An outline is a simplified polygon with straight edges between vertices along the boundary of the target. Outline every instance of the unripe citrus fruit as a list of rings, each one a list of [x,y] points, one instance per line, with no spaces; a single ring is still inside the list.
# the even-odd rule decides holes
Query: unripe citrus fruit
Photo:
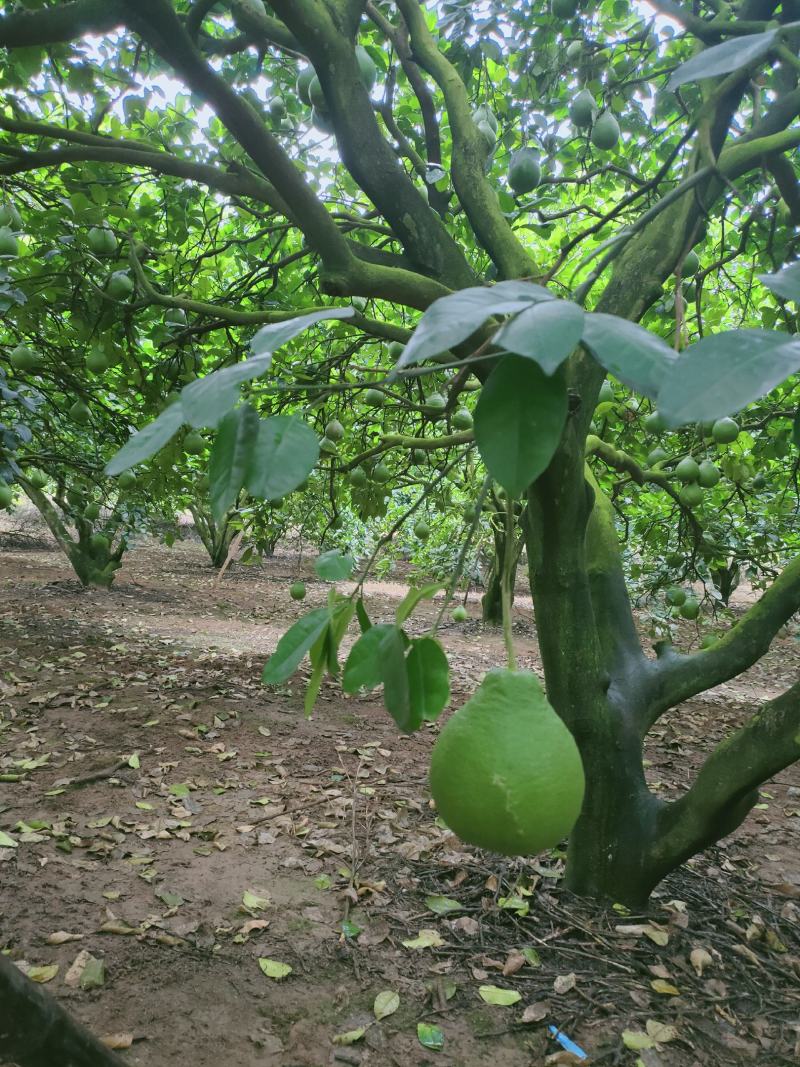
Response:
[[[598,403],[614,402],[615,396],[611,383],[606,380],[603,383],[600,389],[598,397]]]
[[[355,467],[349,474],[348,478],[351,486],[358,488],[365,486],[367,483],[367,475],[365,471],[362,467]]]
[[[184,451],[190,455],[199,455],[205,452],[206,446],[206,442],[200,433],[193,431],[188,433],[184,440]]]
[[[468,702],[449,719],[431,752],[430,789],[444,822],[465,842],[506,855],[533,855],[558,844],[571,830],[580,814],[585,784],[581,759],[572,735],[546,699],[537,677],[529,671],[490,670]]]
[[[522,148],[512,156],[509,168],[508,179],[510,187],[518,195],[526,194],[532,191],[539,185],[541,178],[541,170],[538,153],[534,150],[529,148]]]
[[[46,473],[38,469],[34,469],[27,472],[27,478],[35,488],[42,489],[47,485],[49,479]]]
[[[338,441],[342,439],[345,433],[344,426],[337,420],[331,420],[325,427],[325,437],[332,441]]]
[[[131,488],[135,485],[137,480],[136,475],[133,471],[127,470],[122,472],[121,473],[117,480],[119,488],[123,490],[127,490]]]
[[[278,121],[286,115],[287,108],[284,100],[280,97],[274,97],[269,102],[268,106],[271,117],[275,120]]]
[[[757,473],[754,477],[751,484],[754,490],[759,490],[764,488],[767,484],[765,475],[761,473]]]
[[[187,321],[186,311],[182,308],[171,308],[165,313],[164,320],[165,325],[172,327],[181,327],[186,325]]]
[[[16,258],[19,253],[19,247],[17,239],[14,235],[11,230],[3,226],[0,230],[0,258]]]
[[[699,257],[694,250],[690,250],[683,262],[681,271],[682,277],[687,278],[693,277],[698,272],[700,265]]]
[[[620,137],[620,128],[615,116],[609,111],[605,111],[597,120],[592,128],[591,143],[601,151],[611,151],[617,144]]]
[[[463,622],[468,620],[469,616],[466,608],[462,605],[458,605],[453,610],[450,617],[456,622]]]
[[[660,462],[668,459],[668,454],[664,449],[657,447],[648,454],[647,461],[649,466],[653,466]]]
[[[700,610],[700,605],[698,599],[689,596],[679,608],[680,615],[687,620],[693,620],[698,617]]]
[[[301,101],[307,105],[311,104],[309,92],[310,86],[316,75],[313,67],[307,67],[299,73],[296,84],[296,88],[297,94]]]
[[[5,509],[10,507],[13,501],[13,491],[11,487],[4,482],[0,482],[0,509]]]
[[[596,109],[596,105],[594,97],[588,90],[584,89],[577,94],[569,107],[569,115],[571,120],[576,127],[583,128],[591,125]]]
[[[686,601],[687,597],[685,590],[679,587],[671,587],[666,592],[666,599],[671,605],[679,607]]]
[[[91,349],[86,357],[86,366],[89,371],[96,374],[100,374],[106,371],[109,365],[107,357],[103,351],[99,349]]]
[[[378,484],[384,484],[391,478],[391,471],[386,465],[381,463],[374,468],[372,475],[374,482]]]
[[[710,634],[706,634],[702,639],[699,646],[701,650],[706,650],[716,645],[719,639],[718,635]]]
[[[88,233],[88,243],[91,250],[98,255],[110,255],[117,251],[117,241],[113,233],[108,227],[102,226],[97,226],[90,229]]]
[[[387,355],[393,362],[397,361],[403,353],[405,346],[402,342],[396,341],[392,341],[387,346]]]
[[[713,488],[720,480],[721,475],[715,464],[708,460],[703,460],[699,465],[699,470],[698,483],[704,488]]]
[[[447,399],[440,392],[432,392],[427,397],[425,403],[427,407],[437,411],[441,411],[446,407]]]
[[[427,541],[430,535],[430,530],[427,523],[423,520],[418,520],[414,527],[414,534],[420,541]]]
[[[426,450],[417,448],[413,450],[413,457],[414,461],[418,464],[425,463],[427,456]]]
[[[109,280],[107,288],[108,294],[114,299],[120,301],[126,300],[133,292],[134,288],[133,281],[126,271],[117,271],[112,274]]]
[[[83,515],[86,520],[90,522],[94,522],[99,518],[100,512],[100,505],[95,502],[89,502],[84,509]]]
[[[293,600],[299,601],[304,599],[306,595],[306,589],[305,584],[301,581],[297,581],[291,585],[289,590],[290,596]]]
[[[41,362],[39,354],[29,347],[23,344],[15,347],[10,354],[10,360],[13,367],[17,370],[25,372],[29,372],[37,369]]]
[[[739,434],[740,430],[739,426],[734,419],[727,417],[716,420],[713,424],[711,431],[711,435],[716,443],[725,444],[735,441]]]
[[[677,465],[675,469],[675,474],[678,479],[686,483],[698,481],[700,470],[699,465],[690,455],[682,459]]]
[[[73,403],[69,409],[69,413],[71,417],[75,422],[84,423],[90,420],[90,410],[87,404],[83,400],[78,400]]]
[[[647,431],[654,433],[659,432],[665,429],[665,425],[662,417],[658,411],[654,410],[644,418],[644,426]]]
[[[452,415],[452,424],[454,428],[461,430],[467,430],[472,428],[473,424],[473,417],[470,411],[465,408],[460,408]]]
[[[385,399],[384,393],[377,389],[372,388],[367,390],[364,395],[364,400],[366,404],[373,406],[383,406]]]
[[[689,483],[681,488],[679,495],[680,502],[686,507],[690,508],[694,508],[700,505],[703,499],[703,490],[697,483]]]
[[[330,455],[336,455],[338,452],[336,442],[325,436],[320,441],[320,452]]]

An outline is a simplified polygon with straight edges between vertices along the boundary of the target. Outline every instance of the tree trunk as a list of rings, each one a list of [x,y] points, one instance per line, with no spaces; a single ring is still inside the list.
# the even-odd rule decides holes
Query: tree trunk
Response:
[[[17,1064],[21,1067],[125,1067],[126,1061],[106,1047],[77,1021],[72,1018],[50,994],[27,978],[8,958],[0,956],[0,1062]]]

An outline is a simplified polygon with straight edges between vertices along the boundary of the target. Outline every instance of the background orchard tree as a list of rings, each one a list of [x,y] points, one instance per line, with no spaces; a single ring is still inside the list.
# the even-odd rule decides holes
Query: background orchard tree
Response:
[[[800,201],[795,162],[800,104],[795,1],[745,0],[725,10],[661,1],[659,20],[628,4],[523,4],[260,0],[78,0],[10,12],[0,22],[6,104],[0,118],[0,175],[5,179],[3,367],[11,384],[48,393],[38,367],[14,364],[13,349],[35,340],[48,301],[55,382],[59,350],[110,344],[125,351],[109,377],[85,398],[104,458],[115,449],[93,412],[102,403],[140,425],[168,405],[111,463],[111,472],[172,468],[184,442],[204,455],[206,429],[217,429],[209,459],[209,506],[216,522],[251,499],[284,500],[310,477],[309,494],[326,485],[320,539],[339,526],[342,501],[361,520],[382,519],[407,493],[408,505],[384,530],[427,543],[433,526],[448,524],[466,548],[488,532],[495,498],[508,516],[504,545],[524,536],[548,698],[579,744],[586,780],[585,806],[570,838],[566,882],[578,893],[640,904],[668,871],[739,824],[753,805],[758,785],[799,756],[800,686],[778,697],[714,752],[684,796],[667,802],[649,792],[642,764],[642,740],[665,711],[753,665],[800,604],[800,559],[787,522],[795,505],[797,365],[794,267],[762,283],[794,257]],[[761,600],[713,647],[683,656],[661,641],[656,660],[641,649],[626,582],[645,592],[676,586],[653,627],[668,631],[672,614],[695,618],[701,609],[679,584],[700,578],[726,600],[743,566],[766,588]],[[357,606],[354,599],[332,590],[329,607],[305,617],[265,676],[279,681],[310,651],[313,668],[309,707]],[[387,629],[394,675],[379,674],[388,708],[406,730],[420,724],[405,673],[411,659],[397,627]],[[431,638],[414,660],[435,664],[419,684],[443,695],[442,665]],[[322,557],[319,574],[332,581],[349,576],[349,562],[337,554]],[[733,414],[738,427],[711,426]]]

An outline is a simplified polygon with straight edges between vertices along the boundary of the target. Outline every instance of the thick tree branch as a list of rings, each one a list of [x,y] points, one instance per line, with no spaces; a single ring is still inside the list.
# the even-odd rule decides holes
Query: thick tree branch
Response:
[[[651,665],[647,705],[643,711],[642,728],[645,733],[664,711],[694,696],[741,674],[765,655],[776,633],[800,608],[800,556],[787,565],[780,575],[726,635],[709,649],[686,655],[667,650],[659,661]]]
[[[281,20],[269,15],[249,0],[229,0],[229,6],[237,28],[252,38],[277,45],[281,48],[297,53],[303,53],[302,47],[296,38]]]
[[[424,11],[417,0],[398,0],[397,4],[409,29],[414,56],[436,81],[443,93],[453,135],[452,176],[455,190],[479,241],[492,257],[502,278],[530,277],[538,275],[537,267],[510,227],[500,208],[496,194],[486,179],[484,172],[486,149],[482,135],[472,120],[469,96],[463,82],[455,68],[441,51],[428,28]]]
[[[766,704],[749,722],[717,746],[702,766],[694,783],[685,795],[661,810],[651,852],[652,863],[666,871],[672,869],[685,859],[732,831],[741,823],[758,798],[758,786],[800,758],[800,681],[782,695]]]
[[[71,1067],[125,1067],[127,1061],[106,1047],[77,1021],[64,1010],[55,998],[25,976],[7,957],[0,955],[0,1001],[3,1009],[0,1015],[0,1062],[17,1064],[21,1067],[53,1067],[67,1064]]]
[[[121,26],[125,20],[123,10],[117,0],[76,0],[53,7],[36,11],[19,10],[0,18],[0,47],[9,49],[67,42],[89,33],[104,33]]]

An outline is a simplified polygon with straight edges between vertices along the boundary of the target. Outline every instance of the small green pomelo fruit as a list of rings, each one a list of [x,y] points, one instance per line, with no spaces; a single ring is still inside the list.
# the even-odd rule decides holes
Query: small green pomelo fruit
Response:
[[[133,488],[137,480],[136,474],[132,470],[127,470],[120,473],[117,480],[117,484],[121,490],[127,490]]]
[[[13,349],[10,354],[10,360],[13,367],[17,370],[25,372],[29,372],[37,369],[41,362],[39,354],[28,346],[21,343]]]
[[[164,317],[164,323],[169,327],[184,327],[187,323],[187,317],[184,308],[175,307],[168,310]]]
[[[5,226],[0,229],[0,258],[16,258],[19,253],[19,245],[17,239],[12,231]]]
[[[694,620],[698,617],[700,610],[700,603],[695,597],[688,597],[679,608],[680,615],[687,620]]]
[[[695,276],[699,270],[700,264],[699,258],[697,254],[694,250],[690,250],[684,259],[682,266],[681,273],[683,278],[690,278]]]
[[[447,406],[447,400],[445,396],[438,392],[432,392],[426,397],[425,406],[436,411],[441,411]]]
[[[324,432],[325,436],[330,440],[336,442],[341,440],[345,434],[344,426],[337,420],[332,420],[326,424]]]
[[[427,523],[423,520],[419,520],[415,525],[413,531],[416,538],[422,541],[427,541],[430,536],[430,529]]]
[[[387,355],[394,363],[402,356],[405,346],[401,341],[392,341],[387,346]]]
[[[433,748],[430,771],[430,789],[443,820],[464,842],[506,855],[532,855],[557,845],[571,830],[580,815],[585,783],[581,758],[572,735],[547,700],[536,676],[532,672],[501,669],[489,671],[469,701],[448,720]]]
[[[90,417],[90,410],[87,404],[81,400],[77,400],[69,407],[69,414],[74,421],[80,423],[85,423],[89,421]]]
[[[453,427],[459,430],[467,430],[472,428],[473,424],[473,417],[471,412],[465,408],[459,408],[453,415],[451,420]]]
[[[364,402],[370,406],[381,407],[385,402],[385,394],[379,390],[374,388],[372,389],[367,389],[364,395]]]
[[[664,430],[665,426],[663,418],[657,410],[654,410],[646,416],[644,420],[644,426],[647,431],[652,433],[656,433]]]
[[[112,231],[107,226],[97,226],[91,228],[88,233],[88,243],[91,251],[98,255],[110,255],[117,251],[117,241]]]
[[[107,289],[108,294],[114,299],[120,301],[124,301],[133,293],[134,287],[134,282],[126,271],[115,271],[109,278]]]
[[[356,488],[361,488],[367,484],[367,475],[365,471],[362,467],[355,467],[349,474],[348,478],[350,485]]]
[[[86,505],[83,512],[83,516],[87,521],[92,522],[96,521],[99,517],[100,513],[100,505],[95,502],[91,502]]]
[[[669,588],[666,592],[666,600],[672,605],[678,607],[684,603],[687,598],[685,590],[676,586]]]
[[[698,507],[702,503],[704,491],[697,483],[689,483],[681,488],[679,495],[679,500],[685,507],[692,508]]]
[[[462,605],[457,605],[451,613],[451,617],[454,622],[464,622],[468,620],[469,616],[466,608]]]
[[[286,104],[283,98],[279,96],[275,96],[269,102],[268,107],[270,115],[274,120],[279,121],[286,115],[287,111]]]
[[[589,90],[584,89],[577,94],[569,107],[569,116],[574,125],[579,128],[584,128],[590,126],[593,120],[596,109],[595,98]]]
[[[704,459],[699,465],[699,475],[698,479],[699,485],[705,488],[712,488],[718,484],[721,476],[720,472],[713,462]]]
[[[539,185],[541,178],[541,170],[538,153],[534,150],[529,148],[521,148],[511,158],[508,175],[508,183],[516,195],[523,195],[532,191]]]
[[[0,482],[0,509],[5,509],[10,507],[13,501],[13,492],[12,487],[3,482]]]
[[[38,489],[42,489],[47,485],[49,480],[48,476],[44,471],[37,469],[33,469],[27,472],[27,478],[34,487]]]
[[[99,374],[103,373],[108,369],[109,365],[108,359],[105,353],[100,349],[94,348],[89,351],[86,356],[86,366],[89,371],[95,374]]]
[[[321,438],[319,448],[320,448],[320,452],[329,455],[338,455],[337,443],[326,436]]]
[[[289,590],[290,596],[293,600],[298,601],[303,600],[306,595],[306,589],[305,584],[301,581],[297,581],[291,585]]]
[[[611,151],[617,144],[620,137],[620,129],[618,121],[610,111],[606,111],[599,116],[592,129],[591,142],[595,147],[602,151]]]
[[[384,484],[391,478],[391,470],[384,464],[380,463],[373,469],[372,476],[374,482],[379,485]]]
[[[699,466],[695,460],[690,456],[685,456],[677,465],[675,469],[675,474],[678,479],[686,483],[695,482],[699,479],[700,470]]]
[[[658,463],[668,459],[668,453],[663,448],[657,447],[650,452],[647,457],[648,466],[654,466]]]
[[[740,430],[738,423],[732,418],[727,417],[716,420],[713,424],[711,431],[711,435],[716,443],[721,444],[731,443],[736,440],[739,434]]]
[[[420,464],[424,463],[427,458],[427,452],[423,449],[417,448],[413,450],[412,454],[415,463]]]
[[[186,435],[183,445],[185,452],[190,455],[199,455],[204,453],[206,449],[206,442],[200,433],[193,431]]]
[[[752,489],[756,490],[760,490],[766,487],[767,481],[765,475],[762,473],[758,473],[753,478],[751,484]]]
[[[603,382],[598,395],[598,404],[612,402],[615,400],[615,395],[611,383],[606,380]]]
[[[715,646],[719,642],[719,637],[714,634],[707,634],[702,639],[699,646],[701,650],[706,650]]]

